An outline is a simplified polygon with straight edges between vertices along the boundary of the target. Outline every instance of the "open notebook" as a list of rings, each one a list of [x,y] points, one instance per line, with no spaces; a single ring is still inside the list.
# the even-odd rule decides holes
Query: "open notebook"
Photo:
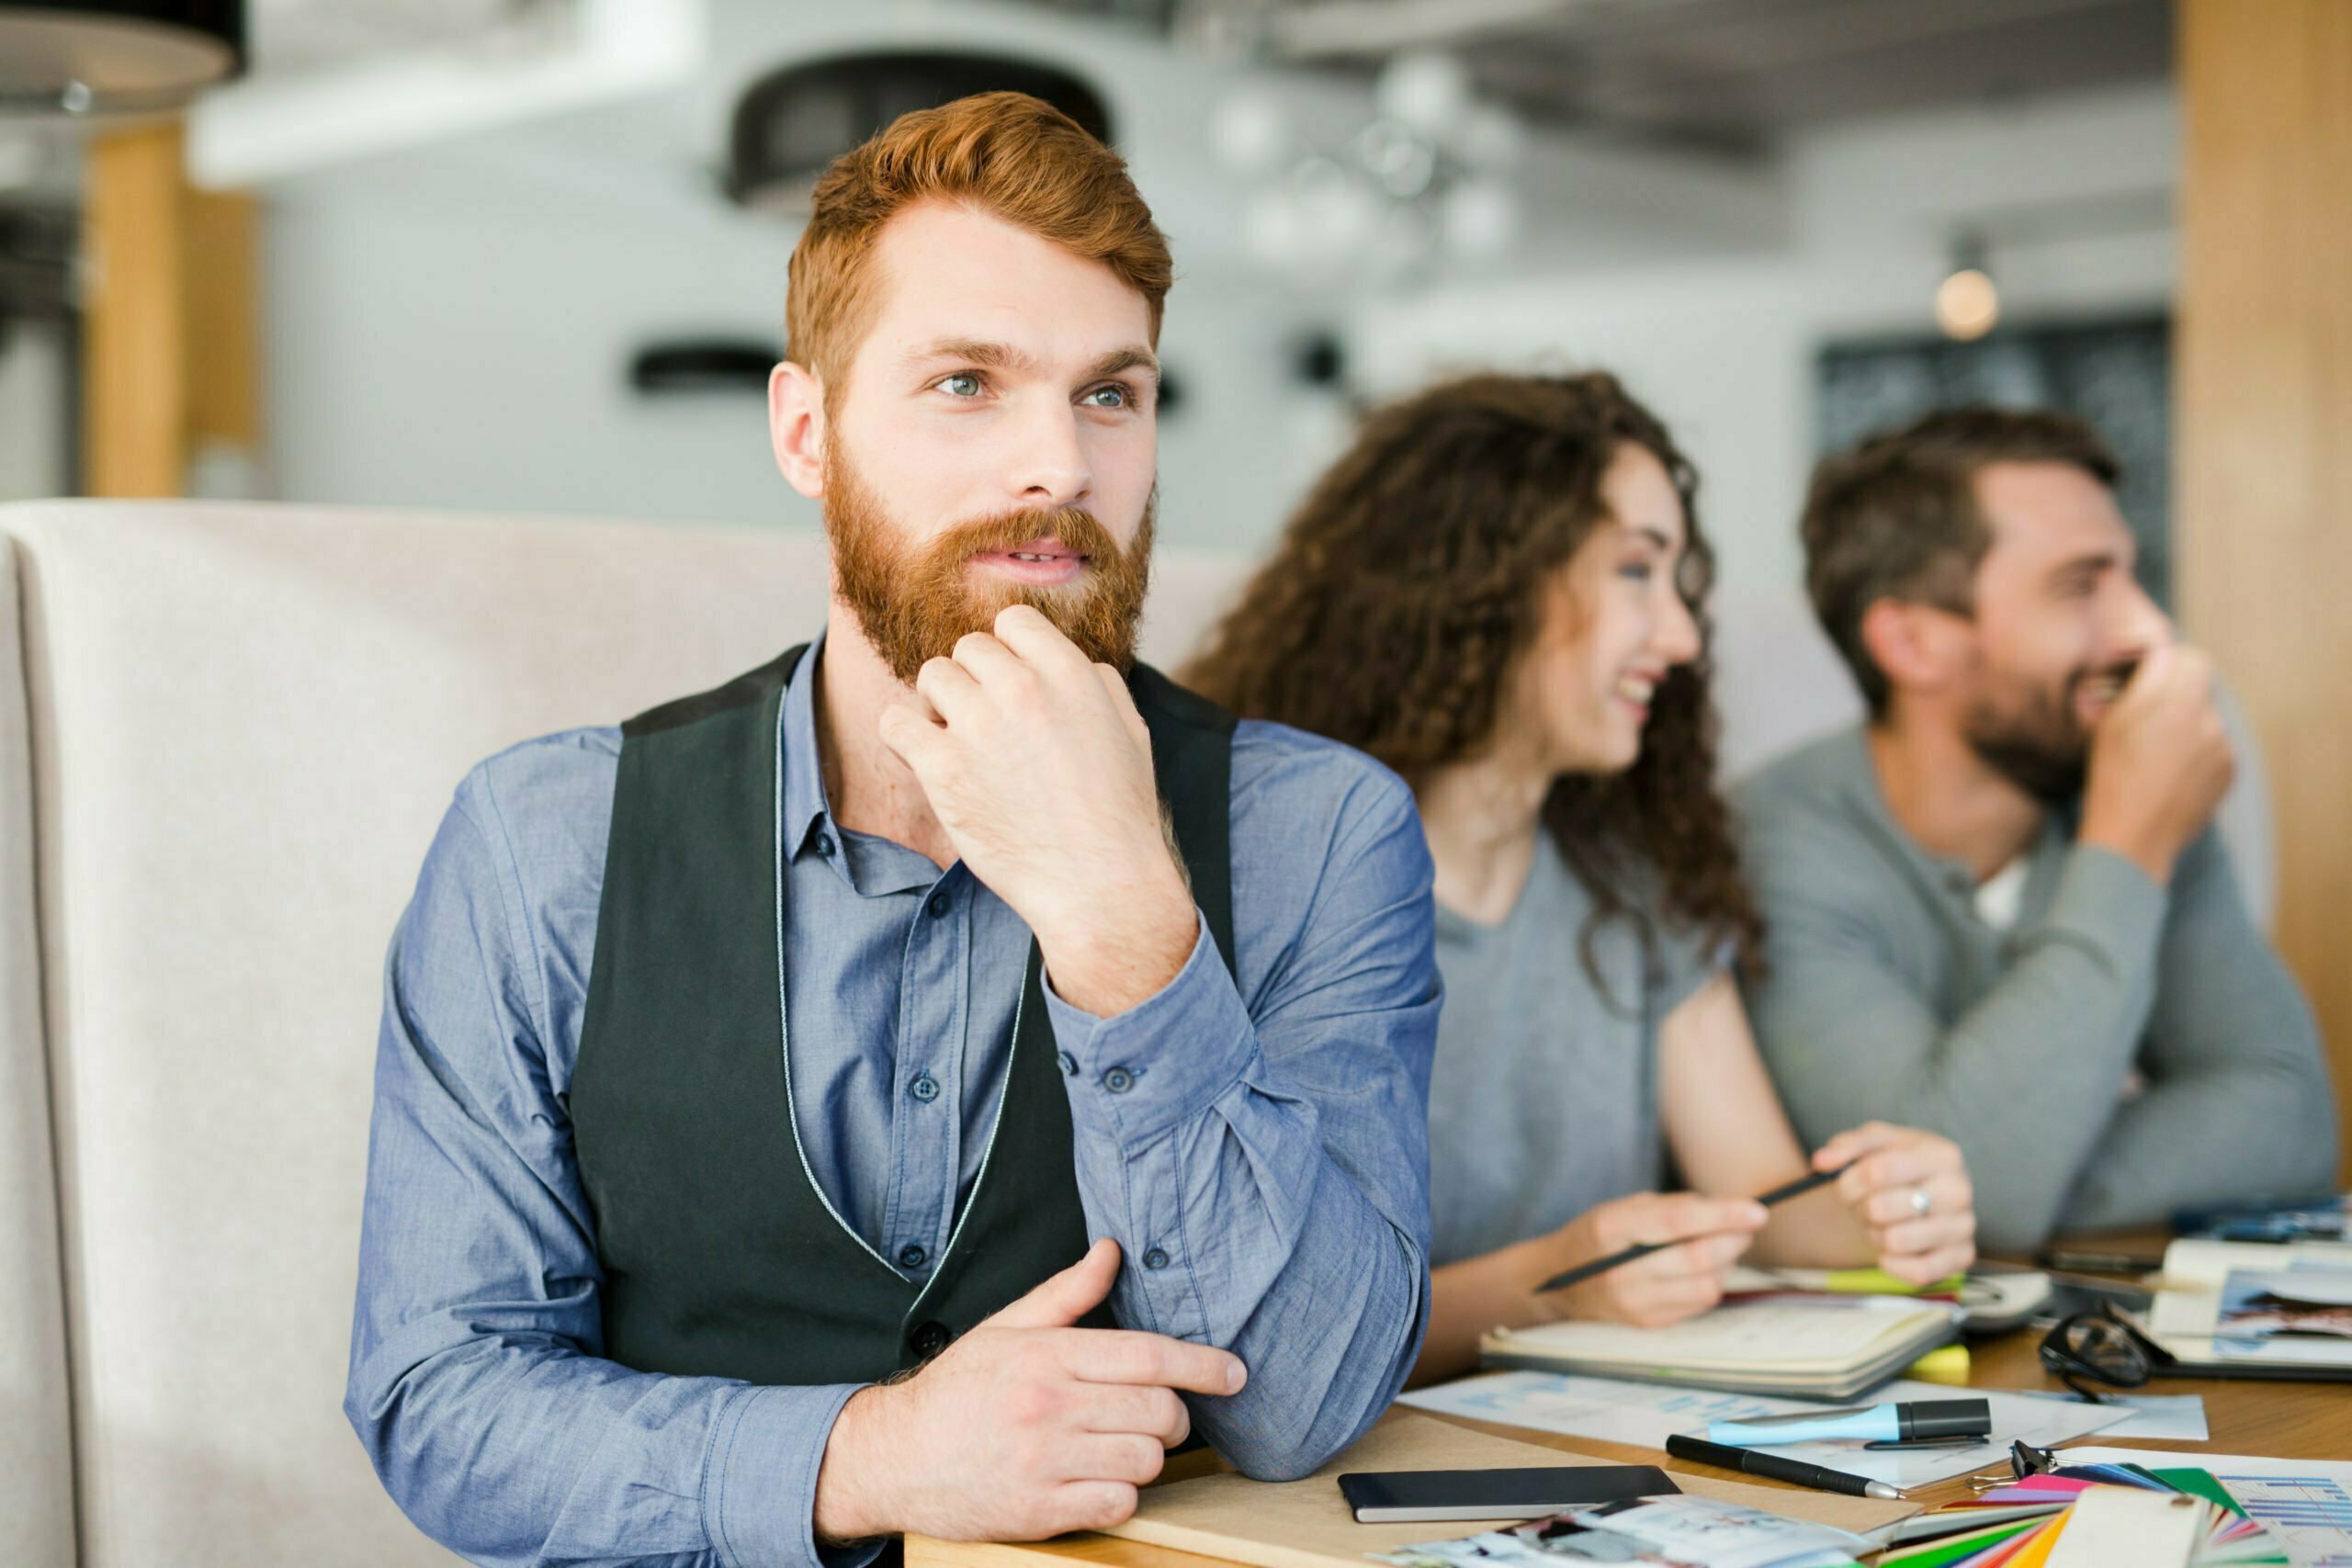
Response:
[[[1919,1357],[1954,1339],[1965,1310],[1951,1303],[1883,1296],[1770,1299],[1727,1303],[1679,1325],[1652,1330],[1599,1322],[1567,1322],[1490,1333],[1481,1340],[1482,1361],[1488,1366],[1528,1368],[1761,1393],[1834,1399],[1852,1397],[1894,1377]]]

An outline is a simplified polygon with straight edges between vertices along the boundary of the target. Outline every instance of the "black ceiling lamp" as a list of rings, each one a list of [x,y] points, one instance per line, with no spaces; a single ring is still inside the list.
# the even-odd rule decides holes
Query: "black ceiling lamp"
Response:
[[[1106,145],[1112,141],[1110,117],[1102,99],[1086,81],[1065,69],[1033,61],[958,51],[858,52],[796,64],[761,78],[744,94],[734,113],[727,193],[741,203],[804,214],[814,180],[832,160],[858,145],[904,113],[995,90],[1025,92],[1058,107]]]
[[[82,115],[154,112],[180,107],[198,91],[234,75],[244,67],[245,0],[43,0],[30,6],[0,1],[0,114]]]

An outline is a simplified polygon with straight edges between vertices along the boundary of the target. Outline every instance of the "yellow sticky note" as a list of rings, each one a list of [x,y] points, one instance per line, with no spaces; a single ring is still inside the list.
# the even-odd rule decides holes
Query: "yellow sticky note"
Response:
[[[1907,1375],[1914,1379],[1959,1386],[1966,1386],[1972,1371],[1972,1361],[1969,1350],[1965,1345],[1952,1344],[1930,1352],[1915,1362],[1907,1371]]]
[[[1925,1286],[1908,1284],[1878,1268],[1830,1270],[1824,1282],[1824,1288],[1832,1292],[1905,1295],[1957,1293],[1965,1284],[1965,1275],[1955,1275]]]

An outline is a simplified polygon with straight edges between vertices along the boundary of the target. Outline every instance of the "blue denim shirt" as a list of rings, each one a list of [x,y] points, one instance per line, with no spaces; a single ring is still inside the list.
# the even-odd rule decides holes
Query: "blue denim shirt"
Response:
[[[388,956],[346,1414],[394,1500],[432,1537],[480,1563],[657,1562],[839,1568],[867,1554],[818,1550],[810,1529],[816,1478],[833,1420],[855,1385],[783,1387],[638,1372],[602,1358],[597,1248],[564,1111],[584,1012],[620,737],[603,728],[535,739],[481,763],[460,784]],[[1072,1114],[1075,1172],[1090,1234],[1117,1238],[1125,1258],[1110,1303],[1119,1323],[1232,1349],[1251,1371],[1240,1394],[1189,1400],[1196,1430],[1247,1473],[1302,1475],[1352,1440],[1394,1396],[1419,1349],[1428,1299],[1427,1094],[1438,1007],[1429,857],[1408,791],[1360,753],[1281,727],[1244,722],[1233,739],[1231,836],[1237,984],[1204,931],[1178,977],[1130,1011],[1101,1020],[1046,995]],[[967,872],[833,822],[817,761],[814,649],[786,688],[783,763],[791,921],[786,946],[798,1131],[819,1188],[850,1230],[910,1280],[935,1264],[979,1167],[1003,1074],[1029,936],[1020,918]]]

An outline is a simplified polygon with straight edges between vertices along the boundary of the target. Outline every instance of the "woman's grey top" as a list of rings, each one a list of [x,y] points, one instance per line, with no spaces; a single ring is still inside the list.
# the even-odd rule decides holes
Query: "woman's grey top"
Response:
[[[1603,1201],[1658,1187],[1667,1174],[1657,1094],[1657,1045],[1661,1021],[1721,966],[1699,940],[1656,923],[1655,953],[1648,958],[1631,921],[1611,919],[1597,930],[1593,949],[1605,995],[1585,966],[1580,943],[1593,901],[1545,834],[1525,890],[1502,924],[1483,927],[1440,905],[1436,910],[1437,954],[1444,988],[1429,1109],[1435,1265],[1477,1256],[1556,1228]]]

